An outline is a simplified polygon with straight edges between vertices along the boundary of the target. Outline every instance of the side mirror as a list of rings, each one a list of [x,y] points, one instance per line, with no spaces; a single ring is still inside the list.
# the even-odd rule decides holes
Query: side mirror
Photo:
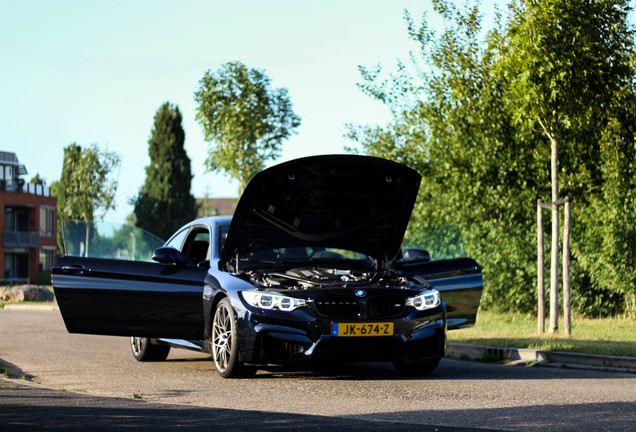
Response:
[[[423,249],[415,248],[402,248],[402,257],[395,262],[401,264],[409,264],[422,263],[430,261],[431,259],[429,252]]]
[[[157,262],[162,263],[180,265],[186,265],[189,261],[188,257],[176,249],[172,247],[160,247],[155,249],[153,253],[152,259]]]

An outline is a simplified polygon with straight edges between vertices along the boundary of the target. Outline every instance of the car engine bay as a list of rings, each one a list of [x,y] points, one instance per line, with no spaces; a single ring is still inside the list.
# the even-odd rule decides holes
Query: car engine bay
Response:
[[[404,289],[411,288],[415,285],[428,284],[422,279],[400,274],[394,271],[378,271],[368,272],[318,267],[297,267],[281,272],[268,272],[252,271],[247,274],[251,283],[258,287],[266,288],[300,290],[304,289],[350,287],[355,287],[371,285],[381,288],[395,288]]]

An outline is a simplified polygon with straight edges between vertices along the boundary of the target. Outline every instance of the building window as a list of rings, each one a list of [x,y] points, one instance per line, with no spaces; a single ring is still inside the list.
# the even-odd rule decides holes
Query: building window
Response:
[[[7,231],[15,231],[15,216],[13,208],[9,207],[5,207],[5,225],[4,229]]]
[[[29,221],[30,217],[28,208],[20,207],[5,207],[5,222],[4,229],[5,231],[20,232],[29,231]]]
[[[43,236],[54,236],[54,227],[55,219],[54,221],[55,213],[55,208],[46,206],[40,206],[40,234]]]
[[[4,279],[27,279],[29,276],[29,255],[24,253],[5,253],[5,270]]]
[[[13,183],[14,177],[13,167],[11,166],[4,166],[4,176],[3,180],[5,180],[5,184],[10,187]]]
[[[40,270],[42,271],[49,272],[54,263],[55,253],[55,249],[42,248],[40,251]]]

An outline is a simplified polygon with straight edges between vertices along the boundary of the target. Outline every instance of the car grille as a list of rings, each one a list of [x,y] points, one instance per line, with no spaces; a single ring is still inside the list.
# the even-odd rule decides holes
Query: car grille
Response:
[[[319,313],[326,316],[341,317],[357,317],[360,310],[359,302],[355,299],[341,298],[324,298],[315,300],[316,307]]]
[[[405,303],[404,299],[398,298],[379,298],[377,299],[370,299],[367,305],[367,315],[371,318],[377,318],[390,317],[398,315],[405,309]]]
[[[395,297],[383,297],[379,298],[363,299],[336,297],[319,298],[315,302],[316,309],[323,316],[339,318],[355,318],[359,317],[376,318],[387,318],[396,316],[403,312],[405,308],[405,303],[404,299]]]

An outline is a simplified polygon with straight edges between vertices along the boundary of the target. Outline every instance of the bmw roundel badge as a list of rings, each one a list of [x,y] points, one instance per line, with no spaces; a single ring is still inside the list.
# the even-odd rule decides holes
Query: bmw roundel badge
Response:
[[[358,297],[365,297],[366,295],[366,291],[362,290],[363,289],[359,289],[355,291],[355,295]]]

